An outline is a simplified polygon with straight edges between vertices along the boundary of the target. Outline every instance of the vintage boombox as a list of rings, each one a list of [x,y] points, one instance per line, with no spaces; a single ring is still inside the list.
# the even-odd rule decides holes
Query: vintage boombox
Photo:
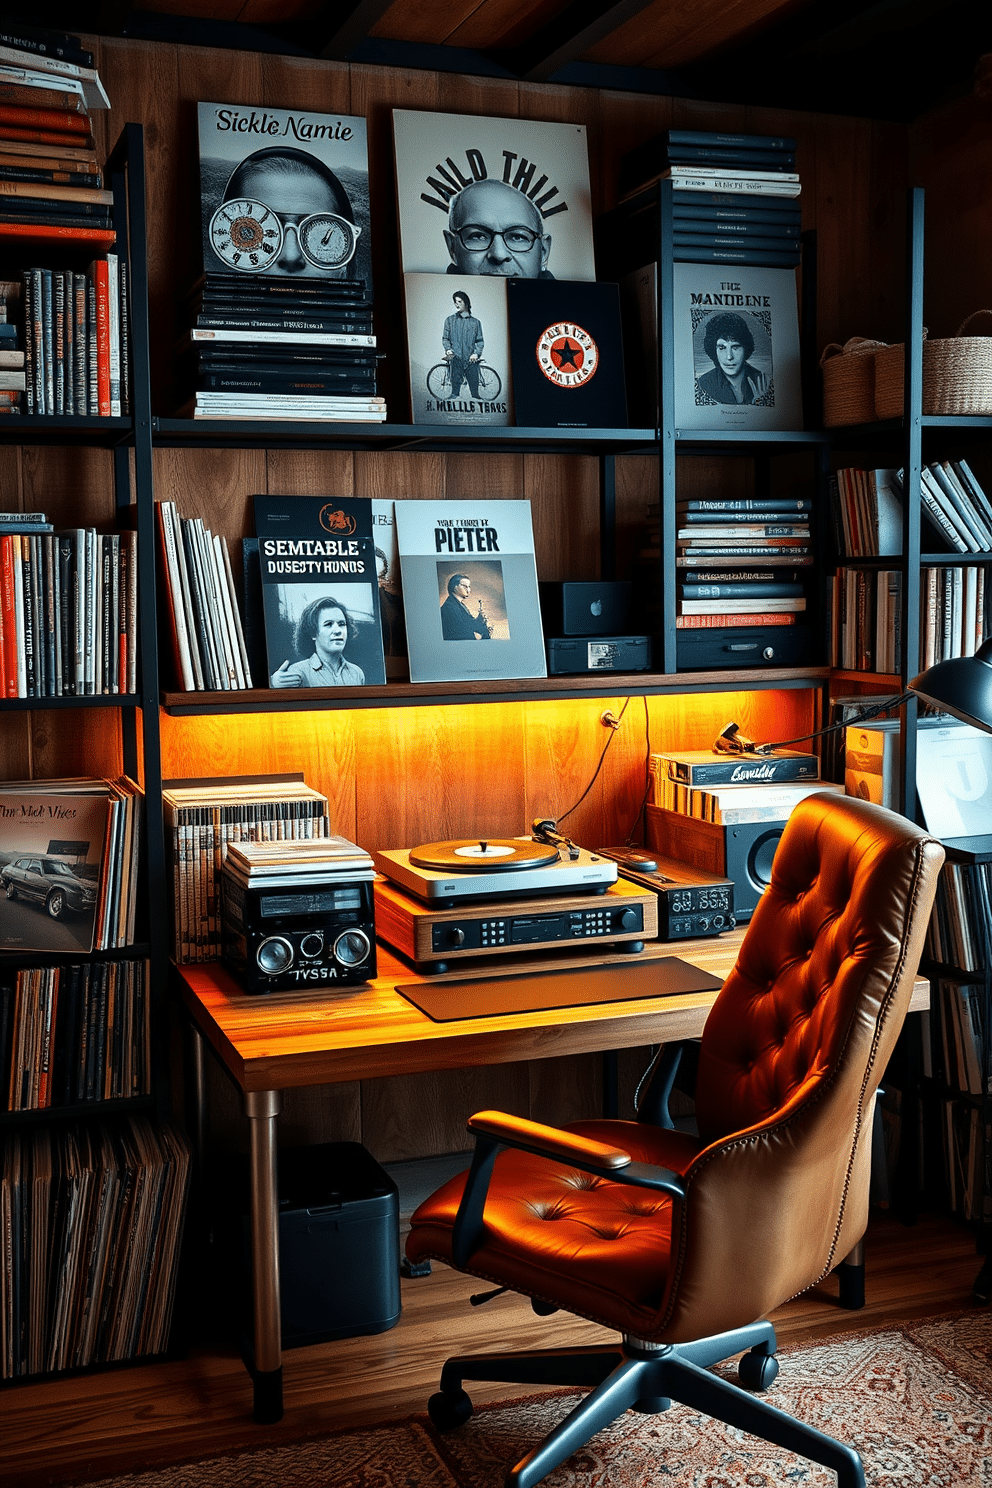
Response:
[[[231,845],[222,873],[223,959],[247,992],[259,993],[361,983],[376,976],[376,951],[371,858],[342,838],[311,841]]]

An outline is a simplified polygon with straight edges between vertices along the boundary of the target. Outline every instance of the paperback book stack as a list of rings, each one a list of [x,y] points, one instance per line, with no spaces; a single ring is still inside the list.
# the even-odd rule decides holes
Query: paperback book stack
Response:
[[[652,805],[699,820],[724,825],[739,825],[767,821],[784,821],[798,802],[816,791],[827,790],[842,792],[842,786],[820,782],[817,756],[779,751],[769,756],[715,755],[707,750],[676,755],[651,755]]]
[[[373,330],[366,125],[364,118],[202,103],[198,105],[203,260],[204,272],[192,290],[185,312],[192,326],[179,343],[193,394],[181,403],[180,417],[380,423],[386,419],[385,401],[376,391],[377,355]]]
[[[620,197],[628,197],[657,181],[670,178],[673,189],[673,256],[676,262],[747,264],[787,268],[800,264],[801,213],[797,201],[802,186],[796,170],[795,139],[784,137],[671,129],[629,153],[620,164]]]
[[[161,578],[167,601],[167,626],[177,679],[183,690],[241,690],[253,686],[241,617],[226,540],[206,528],[201,518],[181,518],[173,501],[156,503]]]
[[[810,527],[811,499],[807,497],[772,497],[751,499],[706,498],[680,501],[676,505],[677,629],[793,626],[808,608],[806,588],[813,561]],[[656,504],[648,509],[647,543],[641,554],[642,560],[656,564],[660,553],[659,516]]]
[[[55,532],[43,513],[0,513],[0,695],[13,698],[129,693],[137,691],[137,594],[136,533],[105,534],[84,526]]]
[[[327,797],[306,785],[300,777],[272,776],[164,782],[163,799],[167,843],[173,880],[173,957],[179,965],[219,959],[222,942],[219,875],[231,843],[298,841],[330,837]]]
[[[0,1291],[0,1377],[10,1379],[157,1354],[167,1348],[190,1171],[190,1148],[180,1128],[133,1114],[124,1118],[9,1130],[0,1147],[0,1207],[6,1234],[3,1281]]]
[[[147,962],[138,960],[118,960],[20,968],[14,980],[0,987],[0,1089],[7,1094],[7,1110],[35,1110],[143,1096],[150,1092],[151,1052]]]

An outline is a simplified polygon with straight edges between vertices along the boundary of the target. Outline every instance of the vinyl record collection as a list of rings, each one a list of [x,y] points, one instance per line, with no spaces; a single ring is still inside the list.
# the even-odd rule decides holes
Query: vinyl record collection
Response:
[[[226,541],[206,528],[201,518],[180,518],[174,502],[161,500],[156,506],[162,579],[169,619],[168,629],[176,673],[184,690],[231,690],[251,688],[252,681],[238,601]]]
[[[129,531],[104,535],[84,526],[55,532],[43,513],[0,514],[0,690],[4,697],[45,697],[129,693],[137,691],[137,590],[136,533]]]
[[[119,1121],[7,1130],[1,1141],[0,1220],[6,1240],[0,1299],[0,1377],[10,1379],[163,1353],[168,1339],[190,1166],[188,1141],[177,1126],[131,1115]]]
[[[903,652],[901,592],[902,576],[897,570],[840,567],[827,584],[827,613],[831,665],[849,670],[875,671],[890,675],[900,672]],[[925,667],[950,658],[972,655],[988,633],[992,618],[992,589],[987,583],[987,569],[979,564],[925,565],[920,573],[920,640],[921,664]]]
[[[834,535],[839,555],[851,557],[895,555],[902,551],[902,471],[895,469],[865,469],[844,467],[831,477],[831,503],[834,519]],[[934,462],[921,468],[921,491],[922,515],[926,523],[925,534],[937,538],[941,550],[981,553],[992,551],[992,503],[967,460],[961,459]]]
[[[147,993],[147,962],[116,960],[19,969],[15,980],[0,987],[0,1080],[7,1095],[7,1110],[36,1110],[147,1095],[150,1091],[150,1006]]]

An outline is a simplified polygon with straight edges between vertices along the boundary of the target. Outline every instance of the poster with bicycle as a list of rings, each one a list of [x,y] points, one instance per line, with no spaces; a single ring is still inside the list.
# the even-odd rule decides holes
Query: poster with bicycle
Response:
[[[418,273],[404,275],[412,422],[438,424],[505,425],[513,423],[505,279]]]

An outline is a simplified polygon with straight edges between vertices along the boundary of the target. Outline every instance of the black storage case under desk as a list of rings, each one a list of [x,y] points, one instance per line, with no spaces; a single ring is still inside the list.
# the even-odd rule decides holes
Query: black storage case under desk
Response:
[[[285,1348],[386,1331],[398,1322],[400,1315],[399,1203],[397,1185],[360,1143],[340,1141],[278,1152],[278,1212],[282,1339]],[[251,1264],[248,1210],[248,1176],[246,1164],[237,1175],[241,1201],[234,1211],[241,1221],[243,1268],[239,1324],[243,1330],[251,1327]]]

